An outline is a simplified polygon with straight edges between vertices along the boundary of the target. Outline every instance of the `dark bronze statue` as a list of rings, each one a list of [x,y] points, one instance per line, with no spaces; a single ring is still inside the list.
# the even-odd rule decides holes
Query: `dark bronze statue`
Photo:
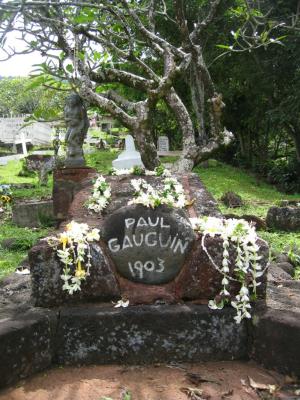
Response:
[[[85,166],[85,161],[83,151],[83,143],[87,133],[89,126],[89,122],[86,109],[81,98],[77,93],[72,93],[66,100],[64,111],[64,116],[67,128],[65,140],[67,148],[67,155],[65,163],[66,167],[80,167]]]

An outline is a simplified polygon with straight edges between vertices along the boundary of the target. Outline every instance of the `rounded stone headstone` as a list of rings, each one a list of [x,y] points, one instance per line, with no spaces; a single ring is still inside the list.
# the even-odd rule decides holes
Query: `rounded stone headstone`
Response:
[[[147,284],[163,284],[172,281],[177,275],[181,269],[195,239],[195,235],[186,214],[183,210],[169,208],[165,206],[161,206],[155,209],[151,209],[140,205],[124,206],[107,217],[102,228],[101,235],[107,245],[109,253],[115,265],[118,272],[124,277],[132,281]]]

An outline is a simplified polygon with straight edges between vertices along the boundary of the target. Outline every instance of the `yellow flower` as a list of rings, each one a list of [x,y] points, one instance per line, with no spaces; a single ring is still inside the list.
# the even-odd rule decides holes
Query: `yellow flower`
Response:
[[[11,198],[10,197],[6,195],[2,195],[1,198],[1,200],[3,203],[7,203],[11,201]]]
[[[85,270],[83,269],[82,269],[81,265],[81,261],[78,261],[77,268],[75,272],[75,276],[78,278],[85,278],[86,274]]]
[[[62,232],[64,233],[61,233],[60,238],[60,243],[62,243],[63,247],[64,251],[65,250],[67,243],[68,245],[69,238],[66,232]]]

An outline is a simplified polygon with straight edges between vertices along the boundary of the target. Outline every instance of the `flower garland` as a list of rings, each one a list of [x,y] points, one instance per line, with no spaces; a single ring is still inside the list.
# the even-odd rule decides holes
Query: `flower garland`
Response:
[[[230,281],[238,281],[241,285],[239,292],[231,302],[231,304],[236,310],[237,314],[234,318],[238,324],[245,318],[251,318],[250,310],[251,308],[250,297],[256,298],[256,289],[261,283],[256,280],[265,273],[259,261],[262,257],[258,255],[259,247],[256,242],[258,238],[254,227],[244,220],[232,219],[225,220],[213,217],[207,217],[200,219],[192,219],[192,224],[196,230],[202,233],[202,247],[205,252],[216,269],[223,275],[222,282],[222,289],[218,296],[221,300],[210,300],[208,306],[213,309],[222,309],[226,303],[230,300],[229,285]],[[207,236],[213,237],[216,235],[220,236],[223,240],[223,258],[221,267],[216,264],[205,246],[205,240]],[[234,245],[237,253],[234,264],[233,273],[234,277],[231,276],[230,266],[229,249],[230,244]]]
[[[4,207],[5,209],[11,203],[12,199],[12,193],[10,185],[2,184],[0,186],[0,205]]]
[[[105,178],[101,175],[96,180],[93,186],[92,195],[89,199],[87,203],[87,208],[94,211],[98,213],[102,211],[108,204],[111,197],[111,190],[110,185],[106,182]]]
[[[173,178],[165,178],[163,182],[164,186],[162,190],[155,189],[143,179],[139,179],[131,180],[131,183],[135,190],[134,199],[128,202],[129,205],[134,204],[141,204],[145,206],[154,208],[160,205],[165,204],[171,207],[182,208],[186,205],[186,198],[184,194],[184,190],[182,186],[177,179]]]
[[[155,171],[148,170],[137,166],[127,169],[120,169],[112,168],[110,171],[110,175],[118,176],[123,175],[135,175],[144,176],[142,175],[149,176],[158,176],[169,177],[171,176],[171,172],[162,165],[160,165],[153,170]]]
[[[60,278],[64,281],[63,290],[66,290],[71,295],[75,292],[81,290],[81,282],[86,279],[86,277],[90,275],[91,260],[90,243],[94,241],[98,241],[100,238],[98,229],[92,229],[90,230],[87,224],[82,224],[71,221],[67,226],[64,232],[60,233],[59,237],[53,237],[47,238],[49,245],[56,248],[57,254],[60,260],[64,265],[63,273]]]

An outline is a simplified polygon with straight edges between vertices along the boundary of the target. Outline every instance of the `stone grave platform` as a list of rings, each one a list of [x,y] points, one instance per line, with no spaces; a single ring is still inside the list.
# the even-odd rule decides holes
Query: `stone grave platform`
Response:
[[[32,201],[21,202],[17,202],[13,204],[12,209],[12,219],[14,224],[21,227],[39,227],[44,225],[50,225],[53,220],[54,222],[53,207],[53,200],[44,200],[40,201],[30,200]]]
[[[159,362],[191,362],[255,358],[262,362],[261,355],[269,351],[266,366],[300,376],[300,336],[298,332],[299,323],[286,312],[283,318],[277,314],[270,317],[270,310],[265,308],[266,281],[260,287],[261,306],[254,312],[253,323],[245,320],[238,326],[234,320],[235,310],[227,307],[222,310],[210,310],[206,303],[220,291],[221,279],[200,246],[202,236],[194,234],[187,218],[206,215],[221,216],[215,201],[206,190],[196,174],[177,175],[191,204],[185,211],[169,209],[163,205],[153,211],[138,205],[127,206],[133,192],[130,180],[138,177],[114,176],[106,177],[112,187],[112,198],[110,204],[101,215],[92,214],[84,205],[91,192],[95,171],[87,168],[56,170],[54,177],[54,207],[61,222],[61,229],[72,219],[101,229],[102,237],[100,241],[92,245],[92,262],[91,275],[82,285],[82,290],[71,295],[62,291],[61,266],[54,250],[45,241],[41,241],[29,251],[31,279],[27,276],[10,277],[0,284],[0,386],[8,385],[54,364],[89,364],[93,363],[148,364]],[[221,256],[222,244],[218,238],[209,238],[205,245],[218,262]],[[129,308],[115,308],[112,303],[122,298],[130,300]],[[262,240],[260,253],[263,257],[263,263],[267,263],[267,247]],[[161,184],[161,178],[145,177],[147,181],[155,186]],[[290,325],[293,336],[293,346],[288,345]],[[231,258],[235,257],[234,250],[229,248]],[[296,361],[291,362],[289,357],[297,357]],[[234,285],[230,288],[235,293]]]

